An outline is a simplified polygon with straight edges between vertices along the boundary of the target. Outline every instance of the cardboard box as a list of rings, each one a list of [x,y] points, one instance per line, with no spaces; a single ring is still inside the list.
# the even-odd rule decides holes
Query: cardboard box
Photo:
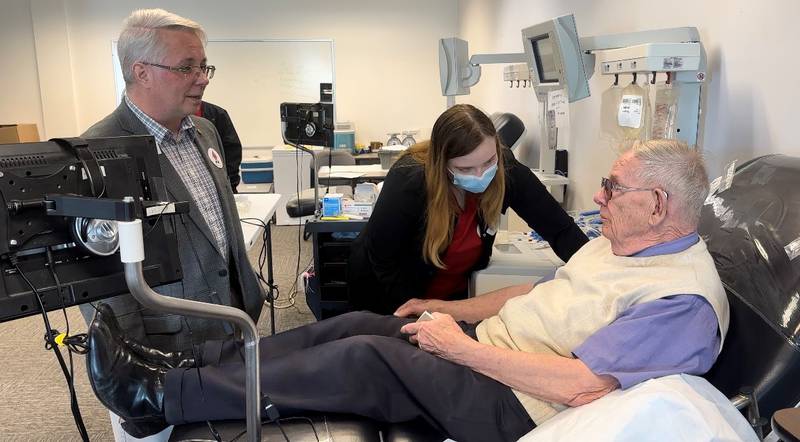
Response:
[[[364,202],[349,200],[343,202],[343,214],[355,215],[364,218],[370,218],[373,208],[373,203],[369,202]]]
[[[9,125],[0,125],[0,144],[31,142],[36,142],[40,140],[36,124],[11,124]]]

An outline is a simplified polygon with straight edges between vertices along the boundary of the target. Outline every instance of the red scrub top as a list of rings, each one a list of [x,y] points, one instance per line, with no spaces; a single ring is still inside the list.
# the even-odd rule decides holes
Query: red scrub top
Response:
[[[442,260],[446,268],[439,269],[429,285],[425,295],[426,299],[450,299],[455,295],[466,290],[469,276],[468,271],[472,269],[480,257],[482,245],[478,232],[478,198],[468,192],[465,196],[465,206],[456,223],[451,243],[445,252]]]

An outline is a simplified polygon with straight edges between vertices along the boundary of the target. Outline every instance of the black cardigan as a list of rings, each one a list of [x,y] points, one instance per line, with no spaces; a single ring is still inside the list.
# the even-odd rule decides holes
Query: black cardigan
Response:
[[[368,223],[352,245],[348,269],[350,303],[356,309],[364,309],[383,314],[391,314],[408,299],[423,296],[437,269],[423,260],[422,247],[425,231],[426,198],[424,166],[406,155],[398,161],[388,173],[381,192]],[[502,210],[504,214],[509,206],[533,229],[545,239],[560,258],[566,261],[587,241],[586,237],[531,171],[515,159],[509,150],[504,149],[506,186]],[[479,226],[482,242],[482,252],[472,271],[483,269],[488,265],[496,232],[487,231],[486,223],[479,217]]]
[[[220,136],[226,166],[226,170],[233,192],[237,194],[236,189],[240,181],[240,176],[239,171],[242,160],[242,146],[241,142],[229,115],[225,109],[214,104],[203,101],[201,103],[201,116],[212,122]]]

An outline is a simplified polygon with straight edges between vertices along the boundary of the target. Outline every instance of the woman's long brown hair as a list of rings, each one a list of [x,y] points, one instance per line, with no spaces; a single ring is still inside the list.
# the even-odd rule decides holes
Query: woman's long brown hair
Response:
[[[461,210],[454,194],[452,181],[447,165],[448,160],[471,153],[488,137],[495,140],[498,165],[496,174],[489,186],[479,197],[479,214],[487,225],[495,229],[499,221],[505,190],[505,177],[501,143],[492,122],[482,111],[468,104],[459,104],[448,109],[436,121],[433,127],[430,140],[419,143],[411,147],[405,155],[409,155],[416,161],[424,165],[425,171],[427,198],[426,227],[423,245],[423,259],[438,268],[445,268],[441,257],[452,240],[454,220]]]

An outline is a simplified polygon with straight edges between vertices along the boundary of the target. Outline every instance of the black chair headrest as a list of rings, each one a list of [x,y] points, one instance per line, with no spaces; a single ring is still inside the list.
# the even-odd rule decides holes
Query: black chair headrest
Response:
[[[800,352],[797,345],[800,334],[800,223],[800,192],[795,191],[800,185],[800,159],[776,154],[755,159],[738,167],[729,184],[723,176],[722,190],[706,199],[698,231],[707,244],[727,293],[731,309],[729,330],[721,354],[712,370],[705,377],[730,398],[743,387],[753,387],[763,416],[770,416],[776,409],[795,406],[800,400],[800,384],[796,380],[800,373]]]
[[[490,118],[494,125],[500,139],[503,144],[510,149],[514,149],[522,139],[525,129],[524,123],[516,115],[509,113],[492,113]]]

